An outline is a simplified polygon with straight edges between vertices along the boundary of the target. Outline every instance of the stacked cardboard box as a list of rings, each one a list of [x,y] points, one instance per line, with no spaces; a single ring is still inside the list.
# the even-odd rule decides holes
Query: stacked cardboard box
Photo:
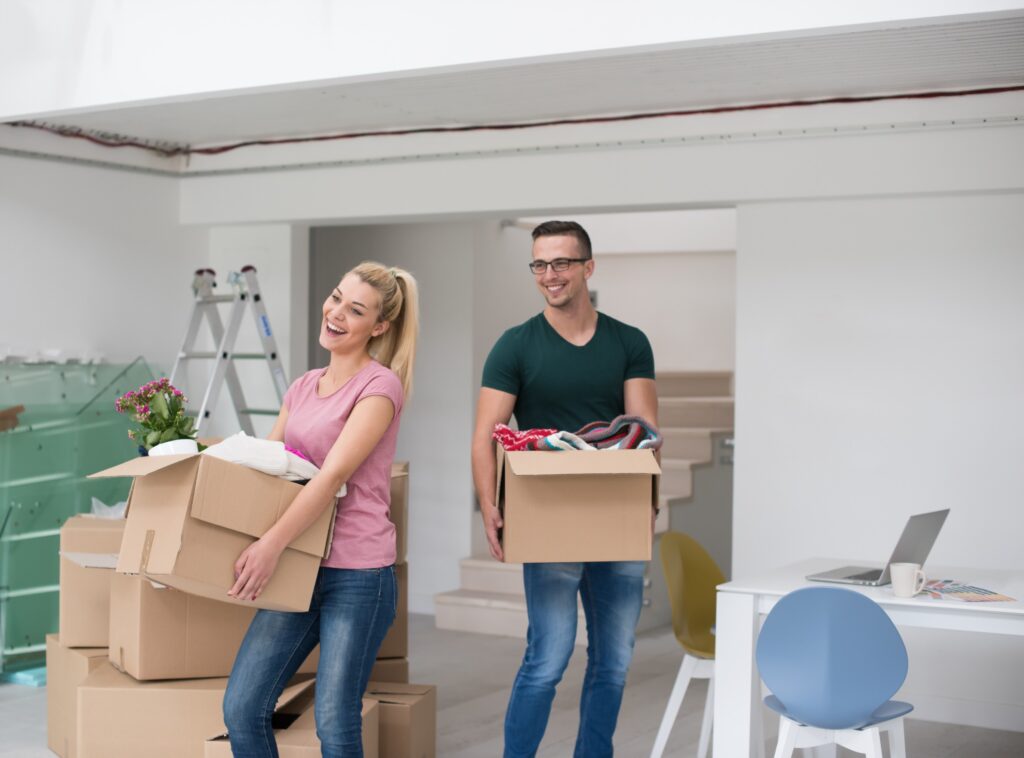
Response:
[[[226,748],[226,739],[205,741],[223,733],[221,702],[233,661],[256,608],[305,610],[321,558],[329,551],[334,514],[328,513],[288,547],[269,586],[256,604],[233,601],[225,595],[233,580],[232,564],[239,553],[275,521],[299,491],[299,486],[212,458],[192,455],[130,461],[97,476],[134,476],[127,522],[80,517],[69,519],[61,534],[61,635],[48,637],[49,697],[49,746],[57,755],[112,758],[140,755],[195,756]],[[399,614],[371,674],[373,681],[398,685],[408,682],[407,568],[405,559],[408,494],[408,464],[396,464],[392,472],[392,516],[398,531]],[[312,684],[307,695],[289,689],[278,704],[279,742],[298,758],[320,748],[311,725]],[[377,756],[377,701],[369,698],[364,705],[366,756]],[[301,667],[298,679],[316,672],[318,648]]]
[[[370,678],[376,681],[408,683],[408,576],[407,553],[409,472],[408,463],[400,462],[392,466],[391,507],[390,517],[396,528],[396,563],[397,605],[395,619],[378,652],[378,663]]]
[[[272,721],[278,750],[280,758],[317,758],[321,756],[320,743],[316,733],[313,694],[311,690],[291,702],[279,707]],[[379,757],[380,727],[378,701],[365,696],[362,703],[363,751],[365,757]],[[227,735],[220,735],[204,742],[204,758],[231,758],[232,754]]]
[[[108,653],[110,584],[125,525],[124,519],[101,519],[77,515],[66,522],[60,533],[60,573],[59,626],[58,635],[47,635],[47,692],[48,747],[63,758],[73,758],[78,755],[76,738],[77,724],[76,692],[79,685],[97,668],[106,662]]]

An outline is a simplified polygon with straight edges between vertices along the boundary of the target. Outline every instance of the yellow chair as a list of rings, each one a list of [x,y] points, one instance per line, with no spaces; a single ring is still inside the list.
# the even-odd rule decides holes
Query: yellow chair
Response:
[[[691,678],[705,678],[709,680],[697,753],[698,758],[706,758],[710,742],[713,708],[715,639],[716,586],[726,581],[723,574],[712,558],[698,542],[688,535],[677,532],[667,532],[661,536],[660,547],[662,564],[666,579],[675,635],[685,653],[656,738],[651,758],[661,758]]]

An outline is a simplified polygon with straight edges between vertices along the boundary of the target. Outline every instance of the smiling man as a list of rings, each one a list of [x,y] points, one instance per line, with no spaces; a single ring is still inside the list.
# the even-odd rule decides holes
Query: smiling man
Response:
[[[519,429],[546,428],[574,431],[593,421],[608,421],[627,412],[657,425],[657,402],[652,349],[643,332],[593,309],[587,285],[595,266],[588,234],[577,222],[549,221],[536,227],[529,270],[547,305],[541,313],[504,333],[493,348],[484,366],[472,451],[473,475],[490,550],[496,560],[504,560],[497,532],[503,523],[495,504],[495,449],[490,435],[496,423],[507,423],[514,412]],[[526,655],[513,685],[505,721],[505,758],[534,757],[545,731],[556,689],[574,649],[577,621],[577,595],[582,599],[588,632],[588,659],[580,706],[580,722],[574,755],[578,758],[600,758],[613,755],[612,740],[632,653],[643,593],[644,562],[597,562],[589,563],[530,563],[522,566],[529,621]],[[579,539],[586,540],[587,524],[579,523]]]

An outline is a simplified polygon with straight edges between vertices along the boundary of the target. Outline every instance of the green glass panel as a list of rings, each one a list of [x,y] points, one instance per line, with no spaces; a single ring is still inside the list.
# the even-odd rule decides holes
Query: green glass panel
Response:
[[[19,591],[37,587],[57,584],[59,580],[59,535],[54,534],[34,538],[0,543],[0,554],[6,562],[6,575],[4,579],[5,589],[9,591]]]
[[[88,480],[86,476],[137,455],[137,446],[126,436],[132,422],[113,409],[116,398],[154,378],[142,359],[127,364],[77,365],[0,365],[0,408],[25,405],[17,428],[0,433],[0,642],[4,651],[0,656],[0,671],[37,664],[42,655],[24,649],[44,643],[46,634],[57,630],[58,594],[51,589],[59,579],[59,527],[72,515],[90,511],[93,496],[109,506],[127,498],[130,481],[117,479]]]

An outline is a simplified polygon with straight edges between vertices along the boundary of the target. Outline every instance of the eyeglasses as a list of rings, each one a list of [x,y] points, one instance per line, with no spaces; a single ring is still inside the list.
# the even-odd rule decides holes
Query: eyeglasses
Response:
[[[554,272],[563,272],[569,269],[571,263],[585,263],[590,258],[557,258],[551,261],[539,260],[532,261],[528,264],[531,272],[536,275],[544,274],[549,265]]]

